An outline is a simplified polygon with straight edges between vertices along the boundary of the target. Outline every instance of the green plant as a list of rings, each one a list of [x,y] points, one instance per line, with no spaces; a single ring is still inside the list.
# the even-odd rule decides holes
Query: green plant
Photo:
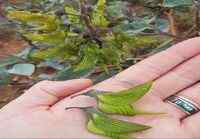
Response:
[[[138,101],[141,98],[150,90],[152,86],[152,82],[149,82],[142,85],[137,86],[130,89],[114,93],[112,92],[103,93],[100,91],[92,90],[82,95],[84,95],[94,97],[98,102],[98,109],[105,113],[114,114],[119,114],[123,115],[132,116],[140,114],[154,114],[150,112],[144,112],[146,111],[139,110],[132,106],[134,102]]]
[[[130,0],[90,0],[26,0],[14,1],[8,0],[3,3],[4,14],[7,18],[1,19],[0,30],[7,28],[11,28],[12,32],[17,31],[16,35],[21,36],[21,39],[26,41],[29,45],[23,51],[18,54],[11,56],[7,59],[0,62],[0,67],[8,76],[0,75],[3,85],[16,83],[16,80],[12,81],[14,76],[26,76],[29,80],[24,83],[24,87],[30,85],[44,79],[55,80],[63,80],[84,77],[91,78],[97,82],[101,81],[136,63],[146,57],[169,47],[174,43],[192,37],[197,36],[200,29],[199,22],[199,2],[191,0],[139,0],[132,1]],[[9,72],[11,69],[15,69],[15,64],[26,65],[32,74],[25,74],[25,70],[20,70]]]
[[[113,119],[107,116],[103,113],[93,108],[86,108],[86,110],[84,110],[89,116],[90,117],[87,125],[88,130],[93,133],[110,137],[114,139],[127,139],[131,137],[127,136],[131,133],[139,132],[150,129],[152,127],[136,123],[125,122],[125,121]]]
[[[71,99],[72,99],[81,95],[88,96],[96,99],[97,103],[97,106],[83,107],[67,107],[66,110],[74,108],[77,108],[82,110],[86,113],[87,117],[87,128],[89,132],[100,135],[107,136],[113,139],[127,139],[131,138],[129,134],[134,135],[134,133],[139,132],[141,132],[150,129],[151,127],[149,126],[136,123],[119,120],[118,119],[109,117],[110,114],[125,116],[147,115],[157,115],[164,114],[166,113],[161,113],[149,112],[142,110],[138,109],[134,104],[135,102],[140,100],[145,94],[149,93],[151,88],[152,88],[153,83],[154,82],[150,81],[132,88],[130,89],[125,90],[116,92],[106,92],[94,90],[89,90],[89,91],[85,93],[72,96]]]
[[[114,139],[126,139],[130,138],[130,133],[140,132],[152,128],[149,126],[136,123],[119,120],[111,118],[106,114],[116,114],[126,116],[133,116],[143,114],[157,114],[155,113],[137,111],[137,108],[133,108],[132,105],[135,101],[137,101],[142,98],[145,94],[149,92],[152,86],[152,82],[148,82],[146,83],[127,90],[116,92],[110,92],[104,93],[100,91],[96,92],[98,91],[93,90],[83,94],[80,94],[96,98],[98,104],[97,109],[91,106],[92,107],[70,107],[66,108],[66,110],[74,108],[77,108],[83,110],[86,114],[88,119],[87,124],[87,128],[89,132],[100,135],[107,136]],[[77,97],[77,95],[76,95],[71,98]]]
[[[109,74],[109,65],[119,70],[123,67],[121,64],[132,54],[127,51],[133,51],[136,49],[159,44],[161,41],[156,38],[156,36],[147,36],[131,33],[132,34],[124,32],[124,23],[127,17],[122,10],[122,15],[113,20],[110,19],[114,18],[115,3],[102,0],[97,1],[97,3],[93,5],[84,0],[71,3],[64,2],[61,11],[55,11],[51,8],[47,10],[38,11],[34,9],[26,10],[18,8],[11,8],[7,10],[7,17],[18,25],[18,29],[21,35],[34,46],[34,50],[29,53],[27,58],[36,64],[47,60],[50,61],[55,61],[56,63],[68,65],[68,67],[64,68],[64,73],[71,75],[76,75],[77,78],[81,72],[81,77],[93,73],[96,67],[99,67]],[[62,75],[58,74],[63,73],[63,71],[58,71],[52,79],[59,80]],[[32,1],[32,4],[39,5],[45,5],[45,2],[41,1]]]

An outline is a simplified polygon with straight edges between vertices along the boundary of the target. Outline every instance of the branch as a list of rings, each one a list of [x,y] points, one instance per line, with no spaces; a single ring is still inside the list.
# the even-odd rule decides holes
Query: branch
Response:
[[[93,26],[90,18],[87,12],[87,8],[85,7],[86,3],[85,0],[80,0],[80,6],[81,12],[81,16],[85,23],[88,29],[91,34],[95,34],[95,32],[96,32],[94,27]]]
[[[170,23],[170,29],[171,33],[173,36],[177,36],[177,30],[175,22],[173,15],[173,10],[171,9],[170,8],[169,12],[165,12],[163,13],[167,16]]]

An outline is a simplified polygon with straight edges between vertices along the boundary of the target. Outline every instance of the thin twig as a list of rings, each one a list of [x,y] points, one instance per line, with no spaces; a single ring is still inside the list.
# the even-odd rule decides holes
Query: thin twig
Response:
[[[170,25],[170,29],[171,33],[173,36],[177,36],[177,30],[175,22],[173,15],[173,10],[171,9],[170,8],[169,12],[164,12],[165,14],[168,18]]]

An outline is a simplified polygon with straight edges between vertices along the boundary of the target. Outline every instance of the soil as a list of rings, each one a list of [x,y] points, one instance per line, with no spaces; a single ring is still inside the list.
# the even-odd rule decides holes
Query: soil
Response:
[[[1,40],[0,38],[0,60],[1,60],[12,54],[14,54],[20,51],[20,50],[24,49],[25,46],[23,42],[22,41],[14,40],[9,40],[11,41],[5,40]],[[0,108],[7,104],[8,103],[12,100],[19,96],[22,92],[23,91],[19,91],[15,85],[10,85],[8,86],[0,86]]]

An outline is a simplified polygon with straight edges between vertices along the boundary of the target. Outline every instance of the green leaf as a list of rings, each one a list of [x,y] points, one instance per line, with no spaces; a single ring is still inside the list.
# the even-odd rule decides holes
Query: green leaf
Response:
[[[119,134],[111,133],[107,133],[99,129],[98,130],[98,126],[97,128],[96,126],[93,121],[94,120],[89,120],[88,124],[87,125],[88,132],[89,131],[92,133],[99,135],[108,136],[112,138],[113,139],[130,139],[127,135]]]
[[[29,64],[23,63],[25,64],[15,64],[12,68],[8,70],[8,73],[17,75],[30,76],[34,73],[35,69],[35,66],[33,64]]]
[[[98,109],[103,112],[109,114],[115,114],[128,116],[143,115],[156,115],[165,114],[161,112],[153,112],[141,110],[134,107],[130,104],[122,104],[124,103],[120,104],[119,103],[117,104],[108,104],[104,102],[98,101]]]
[[[113,119],[107,116],[103,113],[93,108],[87,108],[85,111],[88,113],[91,118],[88,123],[88,130],[93,133],[98,134],[105,135],[114,138],[120,138],[120,134],[121,135],[128,137],[128,134],[131,133],[143,131],[152,128],[150,127],[145,125],[134,123],[132,123],[120,120]]]
[[[14,64],[20,61],[21,61],[18,57],[14,56],[9,56],[9,57],[5,59],[0,61],[0,68],[3,67]]]
[[[58,59],[65,60],[65,59],[69,60],[77,58],[74,56],[78,53],[77,48],[77,47],[73,45],[75,44],[67,44],[63,46],[62,45],[60,46],[49,48],[48,48],[44,50],[39,50],[33,53],[32,53],[30,57],[33,59],[39,60],[52,59]]]
[[[98,1],[92,14],[92,21],[93,25],[100,27],[107,27],[109,23],[110,22],[106,19],[105,15],[106,1],[107,0],[98,0]]]
[[[152,82],[148,82],[144,84],[134,87],[134,88],[118,92],[113,93],[115,92],[109,93],[110,92],[104,93],[103,93],[100,91],[91,91],[84,94],[83,95],[94,97],[97,99],[98,103],[98,107],[102,112],[110,114],[117,114],[130,116],[139,115],[149,115],[156,114],[160,114],[162,113],[157,113],[149,112],[137,109],[132,106],[132,104],[142,98],[150,89],[152,85]]]
[[[72,6],[68,5],[66,6],[65,7],[65,11],[67,15],[68,19],[70,22],[71,23],[75,24],[80,23],[80,12],[74,9]]]
[[[192,0],[164,0],[163,3],[164,8],[165,7],[172,8],[182,6],[191,6],[193,4]]]
[[[118,50],[115,46],[111,46],[109,47],[105,47],[99,50],[100,54],[99,59],[99,64],[102,65],[108,65],[112,64],[113,65],[118,66],[120,65],[120,61],[121,53],[119,49]]]
[[[7,17],[13,20],[15,20],[31,26],[36,27],[33,29],[38,30],[55,31],[58,27],[59,23],[60,24],[56,17],[57,16],[51,15],[50,15],[42,13],[35,13],[27,11],[9,11]]]
[[[84,55],[80,63],[76,66],[74,70],[75,72],[88,69],[92,69],[94,68],[96,64],[98,59],[97,58],[98,52],[97,54],[97,49],[94,47],[90,48],[92,47],[87,47],[86,49],[85,47],[83,54],[84,52]]]
[[[83,58],[81,58],[80,62],[75,66],[68,68],[65,69],[61,71],[56,75],[55,79],[58,80],[63,80],[76,78],[87,77],[94,72],[96,64],[98,59],[97,60],[97,55],[98,55],[96,51],[97,51],[97,48],[94,48],[97,46],[93,47],[95,46],[91,47],[86,47],[83,51]]]
[[[147,83],[140,85],[137,86],[133,88],[126,90],[114,93],[113,92],[111,93],[107,93],[99,94],[98,92],[97,96],[98,100],[108,104],[124,104],[122,103],[127,104],[129,104],[137,101],[143,97],[146,93],[148,93],[152,86],[152,82],[147,82]]]
[[[98,109],[105,113],[112,114],[117,114],[129,116],[133,116],[137,114],[138,114],[130,104],[111,104],[113,105],[105,103],[100,101],[98,101]]]
[[[115,120],[108,117],[102,113],[101,115],[96,113],[94,114],[92,114],[92,118],[96,126],[106,132],[109,132],[118,134],[122,134],[126,133],[135,132],[146,130],[150,128],[149,126],[133,123],[131,123],[119,120]]]
[[[45,43],[52,46],[63,45],[65,44],[65,38],[67,35],[68,34],[63,31],[55,31],[57,32],[47,33],[40,34],[36,33],[27,33],[22,36],[26,37],[29,40],[33,42]]]
[[[0,87],[2,85],[6,85],[10,83],[11,79],[10,75],[9,74],[4,68],[0,68]]]

